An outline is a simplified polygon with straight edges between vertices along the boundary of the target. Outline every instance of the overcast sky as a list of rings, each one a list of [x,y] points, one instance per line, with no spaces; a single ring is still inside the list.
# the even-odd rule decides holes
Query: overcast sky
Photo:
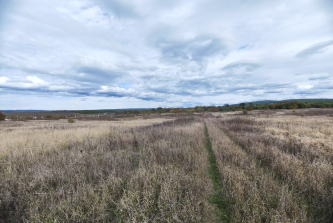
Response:
[[[315,98],[333,98],[333,0],[202,0],[129,0],[59,0],[55,1],[39,0],[0,0],[0,109],[93,109],[132,108],[213,105],[270,99]]]

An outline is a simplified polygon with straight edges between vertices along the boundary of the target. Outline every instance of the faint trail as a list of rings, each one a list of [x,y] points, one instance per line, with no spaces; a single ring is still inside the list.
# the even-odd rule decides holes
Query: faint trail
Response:
[[[253,152],[250,146],[241,141],[236,137],[235,133],[233,134],[229,129],[225,128],[220,128],[225,135],[236,145],[240,148],[256,161],[257,167],[263,169],[266,173],[271,172],[275,174],[274,179],[279,186],[286,185],[291,189],[288,191],[292,193],[294,198],[300,202],[304,202],[309,206],[307,207],[308,219],[313,218],[312,222],[332,222],[332,211],[327,211],[323,210],[321,206],[311,201],[311,192],[315,189],[309,188],[311,189],[305,189],[301,186],[295,181],[290,180],[284,175],[279,172],[277,168],[275,168],[272,164],[275,157],[270,157],[264,156],[259,153]],[[290,153],[285,152],[286,154],[291,155]],[[323,196],[318,194],[317,197]]]
[[[223,222],[229,222],[229,214],[227,210],[227,204],[225,198],[225,191],[222,187],[221,178],[218,168],[215,155],[213,151],[206,123],[205,124],[205,131],[204,131],[206,143],[205,144],[207,151],[208,155],[209,167],[209,173],[213,183],[214,195],[213,193],[210,197],[210,202],[216,205],[217,209],[217,217]]]

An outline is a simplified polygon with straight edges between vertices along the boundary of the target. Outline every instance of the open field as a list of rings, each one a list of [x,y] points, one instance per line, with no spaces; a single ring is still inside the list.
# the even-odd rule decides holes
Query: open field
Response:
[[[81,143],[89,138],[98,138],[109,134],[113,131],[118,131],[118,128],[126,127],[130,128],[134,127],[152,125],[152,124],[161,123],[167,119],[157,118],[159,119],[148,119],[146,120],[140,119],[128,121],[88,121],[76,120],[75,123],[70,123],[65,119],[48,121],[44,120],[21,122],[23,121],[16,121],[2,122],[0,125],[0,157],[10,154],[13,156],[24,154],[31,155],[35,155],[36,153],[53,151],[67,146],[74,143]]]
[[[70,124],[66,120],[52,121],[0,122],[0,222],[172,222],[333,222],[333,118],[329,115],[331,111],[296,111],[306,116],[288,110],[275,112],[271,111],[249,112],[249,116],[236,113],[208,114],[204,117],[191,116],[170,120],[164,118],[126,121],[79,121]]]

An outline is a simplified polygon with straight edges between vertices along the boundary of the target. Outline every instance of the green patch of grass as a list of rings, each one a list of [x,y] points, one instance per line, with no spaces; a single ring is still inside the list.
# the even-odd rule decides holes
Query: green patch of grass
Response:
[[[228,222],[230,221],[229,214],[227,210],[227,203],[225,199],[225,191],[222,186],[220,173],[219,172],[217,164],[215,155],[213,151],[211,142],[209,136],[208,130],[206,124],[205,125],[205,137],[206,141],[205,145],[208,153],[209,169],[209,173],[213,183],[214,194],[211,195],[209,199],[211,203],[215,204],[217,208],[217,215],[219,219],[223,222]]]

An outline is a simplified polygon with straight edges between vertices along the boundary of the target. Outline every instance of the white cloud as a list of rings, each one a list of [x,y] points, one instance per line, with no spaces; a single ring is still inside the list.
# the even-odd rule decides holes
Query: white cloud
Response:
[[[97,93],[111,94],[122,96],[129,95],[127,96],[132,96],[132,95],[137,93],[137,91],[133,89],[127,89],[116,87],[101,86],[101,89],[96,91],[98,92]]]
[[[289,1],[285,0],[259,1],[237,0],[233,1],[223,0],[166,1],[140,0],[131,1],[83,0],[66,1],[18,0],[0,4],[0,94],[7,94],[11,97],[26,97],[30,95],[49,96],[57,96],[57,105],[66,107],[67,98],[78,97],[89,97],[97,106],[99,98],[109,98],[112,107],[112,100],[124,99],[122,103],[116,106],[132,107],[133,100],[146,105],[186,105],[200,103],[236,103],[242,100],[275,99],[293,98],[300,95],[318,97],[326,97],[333,94],[333,89],[331,76],[333,55],[332,44],[333,29],[331,25],[333,5],[326,0]],[[76,104],[83,107],[81,102]]]
[[[13,79],[6,77],[0,77],[0,87],[10,88],[17,89],[35,89],[47,87],[50,85],[49,83],[35,76],[28,76],[27,75],[26,80],[21,80]]]
[[[7,77],[0,77],[0,84],[3,85],[9,80],[11,79]]]

